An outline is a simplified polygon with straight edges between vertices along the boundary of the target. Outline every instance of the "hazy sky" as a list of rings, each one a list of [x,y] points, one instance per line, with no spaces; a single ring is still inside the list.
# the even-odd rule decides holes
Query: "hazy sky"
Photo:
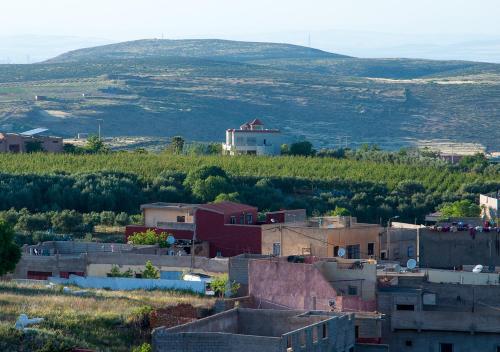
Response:
[[[214,0],[44,0],[0,0],[0,36],[9,36],[22,34],[65,35],[105,38],[115,40],[160,37],[163,33],[166,38],[197,37],[208,37],[213,36],[229,38],[262,33],[301,32],[337,29],[382,32],[399,32],[419,34],[439,33],[500,35],[500,0],[494,0]]]

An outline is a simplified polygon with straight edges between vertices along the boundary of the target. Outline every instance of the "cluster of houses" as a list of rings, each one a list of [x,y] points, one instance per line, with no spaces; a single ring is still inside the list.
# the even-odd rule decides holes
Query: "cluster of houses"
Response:
[[[500,351],[500,228],[498,224],[498,202],[500,198],[497,194],[480,197],[485,203],[482,219],[451,219],[426,226],[392,222],[387,229],[377,224],[358,223],[354,217],[308,217],[303,209],[275,211],[259,216],[256,207],[230,202],[211,204],[187,204],[155,203],[142,205],[145,226],[127,226],[124,237],[148,230],[169,234],[169,246],[147,246],[77,242],[47,242],[23,248],[24,254],[13,275],[17,279],[53,280],[63,283],[67,280],[84,287],[96,287],[106,280],[116,280],[109,286],[124,290],[138,278],[122,279],[106,278],[114,267],[140,274],[147,260],[160,270],[160,278],[154,287],[186,288],[202,293],[210,277],[227,273],[230,281],[240,284],[234,296],[217,302],[217,314],[187,324],[169,328],[158,328],[153,331],[153,351],[164,351],[199,351],[424,351],[447,352],[474,351]],[[187,271],[192,283],[178,284]]]

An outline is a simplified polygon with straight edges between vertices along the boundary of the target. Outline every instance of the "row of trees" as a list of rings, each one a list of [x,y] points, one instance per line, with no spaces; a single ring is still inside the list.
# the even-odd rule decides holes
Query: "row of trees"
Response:
[[[21,231],[32,235],[36,231],[47,231],[70,234],[77,233],[93,232],[94,226],[100,225],[111,226],[124,226],[133,223],[142,223],[142,216],[134,215],[130,215],[124,212],[116,213],[108,211],[85,213],[80,213],[73,210],[52,211],[41,213],[31,213],[25,208],[18,210],[12,208],[5,211],[0,211],[0,221],[3,221],[17,231]]]

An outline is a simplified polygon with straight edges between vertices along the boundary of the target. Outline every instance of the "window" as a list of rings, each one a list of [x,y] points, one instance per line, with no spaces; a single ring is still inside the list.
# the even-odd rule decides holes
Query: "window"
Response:
[[[358,339],[359,337],[359,326],[355,326],[355,338]]]
[[[497,346],[496,348],[496,352],[500,352],[500,346]]]
[[[328,336],[327,324],[323,324],[322,327],[322,338],[327,338]]]
[[[52,272],[33,271],[28,271],[27,274],[27,278],[31,280],[46,280],[50,277],[52,276]]]
[[[348,289],[348,295],[353,296],[357,296],[357,287],[355,286],[349,286]]]
[[[230,219],[230,224],[236,224],[236,217],[235,216],[231,216]]]
[[[334,249],[334,255],[332,256],[337,257],[338,257],[339,246],[335,246]]]
[[[382,261],[383,260],[387,259],[387,252],[385,251],[381,251],[380,257]]]
[[[408,258],[414,258],[415,256],[415,252],[414,247],[415,246],[411,245],[407,247],[407,254]]]
[[[347,259],[360,259],[360,245],[358,244],[356,245],[351,245],[347,246]]]
[[[222,252],[219,250],[217,250],[216,255],[216,257],[222,257]]]
[[[398,304],[396,307],[397,310],[400,311],[414,311],[414,305],[408,304]]]
[[[449,343],[440,343],[440,352],[453,352],[453,344]]]
[[[405,342],[405,346],[409,347],[413,346],[412,340],[406,340]]]
[[[280,256],[281,254],[281,245],[278,241],[277,243],[273,243],[273,255],[276,256]]]
[[[177,216],[177,222],[182,223],[186,222],[185,221],[185,216]]]
[[[253,222],[253,215],[251,214],[246,214],[247,224],[252,224]]]
[[[243,214],[241,217],[240,215],[240,224],[244,224],[245,222],[245,218]]]
[[[374,248],[375,244],[373,243],[368,243],[367,254],[370,255],[374,255]]]

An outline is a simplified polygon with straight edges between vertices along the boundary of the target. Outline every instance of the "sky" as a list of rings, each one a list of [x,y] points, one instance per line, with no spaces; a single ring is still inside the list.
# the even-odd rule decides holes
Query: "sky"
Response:
[[[490,44],[480,49],[493,56],[500,52],[500,0],[279,0],[54,0],[0,0],[0,57],[5,54],[1,50],[2,38],[24,36],[59,36],[88,38],[79,45],[132,40],[147,38],[209,38],[285,42],[308,45],[331,51],[343,51],[347,54],[357,54],[356,49],[363,56],[389,55],[393,54],[412,55],[407,46],[420,45],[428,46],[455,43],[462,41],[497,40],[493,54]],[[405,46],[407,50],[386,50],[392,47],[399,48]],[[29,42],[23,52],[29,55],[30,47]]]

